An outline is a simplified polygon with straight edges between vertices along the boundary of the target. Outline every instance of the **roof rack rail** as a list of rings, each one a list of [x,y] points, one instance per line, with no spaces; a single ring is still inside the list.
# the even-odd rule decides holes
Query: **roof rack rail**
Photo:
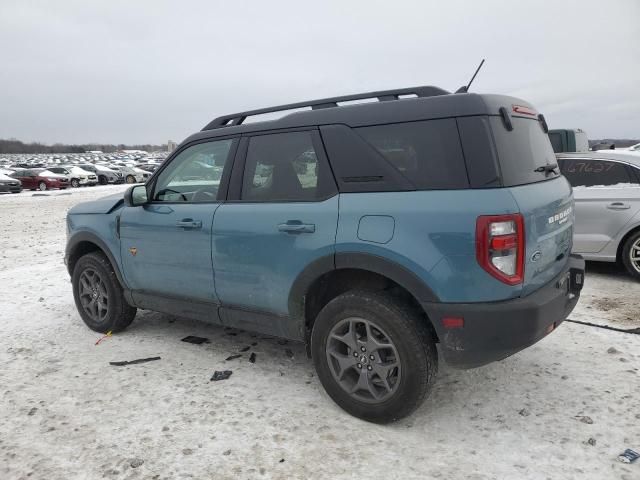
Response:
[[[418,97],[426,97],[450,94],[450,92],[435,86],[419,86],[400,89],[379,91],[355,94],[300,102],[265,108],[252,110],[221,116],[216,118],[206,125],[202,130],[210,130],[222,127],[240,125],[245,121],[247,117],[269,113],[311,107],[312,110],[337,107],[339,102],[346,102],[367,99],[372,99],[376,98],[380,101],[398,100],[400,96],[411,95]]]

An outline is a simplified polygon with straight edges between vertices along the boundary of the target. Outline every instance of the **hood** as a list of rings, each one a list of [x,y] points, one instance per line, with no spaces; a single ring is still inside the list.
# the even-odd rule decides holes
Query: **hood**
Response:
[[[69,214],[107,214],[119,207],[124,203],[124,197],[123,193],[117,193],[103,198],[78,204],[69,210]]]

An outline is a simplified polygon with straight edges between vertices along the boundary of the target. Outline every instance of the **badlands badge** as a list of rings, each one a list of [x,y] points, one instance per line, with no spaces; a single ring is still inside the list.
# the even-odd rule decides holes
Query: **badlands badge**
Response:
[[[131,247],[129,248],[129,252],[130,252],[132,256],[136,256],[137,252],[137,248],[135,247]]]
[[[552,224],[556,222],[560,225],[566,222],[568,219],[572,212],[572,207],[568,207],[568,208],[548,218],[548,224]]]

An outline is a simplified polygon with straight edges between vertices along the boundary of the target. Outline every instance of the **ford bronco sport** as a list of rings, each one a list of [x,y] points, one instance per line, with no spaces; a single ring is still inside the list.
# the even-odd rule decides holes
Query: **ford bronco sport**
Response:
[[[67,216],[68,241],[65,257],[79,314],[91,329],[102,332],[123,330],[133,321],[137,307],[306,342],[322,385],[334,401],[352,415],[382,424],[408,415],[423,401],[435,378],[438,363],[437,344],[444,360],[454,367],[469,368],[500,360],[531,345],[555,329],[575,307],[583,281],[584,260],[571,254],[574,212],[571,187],[558,171],[544,118],[523,100],[504,96],[448,92],[436,87],[418,87],[317,100],[222,116],[185,140],[144,185],[133,186],[125,194],[74,206]],[[271,121],[245,122],[248,117],[297,110]]]

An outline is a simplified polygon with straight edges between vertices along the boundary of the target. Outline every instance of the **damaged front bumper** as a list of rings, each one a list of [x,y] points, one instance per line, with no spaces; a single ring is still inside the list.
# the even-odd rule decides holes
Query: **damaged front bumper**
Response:
[[[584,260],[579,255],[572,255],[562,273],[547,285],[525,297],[501,302],[456,304],[448,303],[422,303],[423,307],[436,326],[443,356],[448,365],[457,368],[472,368],[505,358],[532,345],[550,333],[567,318],[577,303],[584,280]],[[464,319],[460,328],[443,328],[443,318],[451,318]]]

